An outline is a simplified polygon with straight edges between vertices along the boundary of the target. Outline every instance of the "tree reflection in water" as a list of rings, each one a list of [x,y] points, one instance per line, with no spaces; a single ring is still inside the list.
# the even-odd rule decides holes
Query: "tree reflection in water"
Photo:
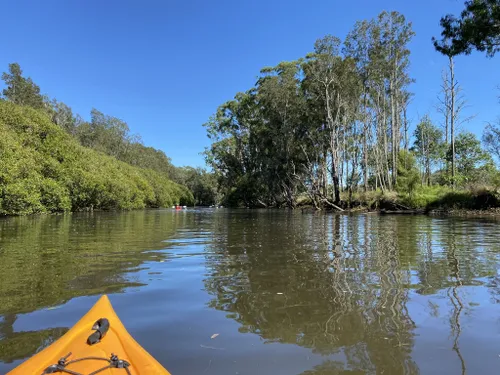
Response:
[[[18,315],[45,308],[62,304],[77,296],[97,295],[122,291],[127,287],[144,285],[137,282],[127,274],[139,268],[141,264],[147,261],[164,259],[166,255],[159,252],[143,251],[162,248],[162,241],[172,236],[185,218],[180,216],[171,216],[172,220],[167,222],[160,212],[146,211],[137,211],[118,215],[111,213],[84,213],[71,215],[9,218],[0,220],[0,262],[2,269],[0,276],[0,361],[8,363],[14,360],[28,357],[57,339],[67,331],[69,327],[59,327],[37,331],[15,332],[13,327]]]
[[[498,244],[486,251],[477,245],[478,238],[487,243],[488,231],[459,219],[430,219],[426,217],[383,217],[376,215],[343,216],[339,215],[290,215],[278,218],[269,213],[255,216],[250,224],[239,226],[223,217],[216,224],[216,239],[206,255],[209,273],[205,281],[206,288],[213,296],[209,306],[228,312],[228,316],[241,324],[240,331],[258,334],[267,342],[291,343],[308,348],[317,353],[343,359],[328,360],[303,374],[351,374],[360,373],[419,374],[419,369],[412,357],[416,325],[409,314],[408,303],[413,295],[447,294],[450,302],[448,309],[453,350],[457,355],[463,374],[466,374],[466,362],[460,350],[461,320],[465,307],[460,290],[463,285],[478,285],[478,277],[494,278],[498,264]],[[428,299],[432,314],[438,314],[437,306]]]
[[[408,240],[398,230],[398,220],[374,220],[369,216],[350,217],[325,214],[321,217],[291,215],[279,225],[269,225],[266,220],[258,220],[253,223],[254,228],[233,226],[225,234],[224,240],[217,242],[217,249],[208,250],[209,276],[205,282],[207,290],[215,296],[210,305],[215,308],[226,311],[242,325],[239,331],[257,333],[268,342],[294,343],[324,355],[343,353],[346,363],[330,362],[307,374],[329,371],[334,367],[338,373],[351,373],[356,370],[374,370],[378,372],[416,374],[419,370],[411,358],[414,325],[406,307],[409,292],[410,274],[407,262],[417,254],[417,248],[399,244]]]

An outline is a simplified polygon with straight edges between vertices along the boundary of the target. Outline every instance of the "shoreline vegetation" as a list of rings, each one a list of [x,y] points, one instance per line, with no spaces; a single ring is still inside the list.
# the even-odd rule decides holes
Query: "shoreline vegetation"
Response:
[[[459,84],[455,68],[455,57],[475,49],[487,52],[490,57],[498,50],[497,31],[491,30],[496,39],[487,38],[484,42],[475,30],[487,30],[493,24],[498,24],[500,5],[499,1],[466,1],[466,10],[461,15],[465,23],[450,15],[441,19],[442,40],[428,40],[443,57],[443,70],[441,82],[436,82],[436,88],[441,88],[436,104],[437,112],[424,114],[414,125],[410,124],[409,109],[414,95],[410,89],[415,80],[410,75],[411,51],[409,47],[415,35],[410,22],[399,12],[382,12],[375,18],[356,22],[344,40],[330,34],[318,39],[309,53],[292,61],[284,61],[275,66],[262,68],[255,84],[246,91],[237,93],[234,98],[220,105],[204,126],[212,143],[205,151],[206,162],[215,172],[224,205],[240,207],[311,207],[317,210],[384,210],[388,212],[449,212],[453,210],[491,210],[500,207],[500,172],[494,162],[500,160],[500,122],[486,125],[480,140],[477,134],[465,131],[461,125],[475,120],[466,113],[466,96]]]
[[[491,26],[500,23],[500,2],[496,0],[475,0],[465,2],[466,10],[458,18],[448,15],[441,19],[442,40],[433,39],[435,50],[444,57],[442,80],[435,85],[441,88],[436,105],[437,115],[425,114],[412,126],[407,112],[414,96],[410,89],[415,80],[410,75],[410,44],[415,35],[410,22],[399,12],[382,12],[375,18],[356,22],[343,41],[331,34],[318,39],[309,53],[292,61],[284,61],[275,66],[263,68],[253,87],[220,105],[204,126],[212,143],[204,152],[206,164],[211,170],[174,166],[164,152],[144,145],[139,135],[131,133],[126,122],[92,108],[88,121],[74,114],[67,104],[42,94],[31,78],[23,76],[20,64],[12,63],[1,77],[5,84],[0,103],[0,216],[95,210],[121,210],[186,205],[258,208],[312,208],[316,210],[351,211],[378,210],[384,213],[442,213],[456,210],[498,212],[500,208],[500,172],[494,161],[500,161],[500,121],[485,126],[481,140],[476,134],[461,130],[461,125],[475,120],[464,113],[467,103],[455,71],[455,56],[477,49],[491,57],[500,50],[498,30]]]
[[[185,187],[171,181],[166,175],[151,169],[135,167],[99,151],[84,147],[58,126],[51,122],[46,114],[29,107],[17,105],[6,101],[0,101],[0,186],[0,215],[22,215],[38,213],[53,213],[57,212],[120,209],[133,209],[151,207],[168,207],[175,203],[186,204],[193,204],[194,199],[192,193]]]
[[[216,193],[214,175],[200,168],[174,166],[164,152],[144,145],[139,135],[131,133],[126,122],[118,118],[104,114],[92,108],[89,121],[74,113],[65,103],[41,94],[39,86],[30,78],[24,76],[19,64],[13,62],[1,77],[5,84],[0,101],[0,216],[103,210],[123,210],[194,205],[209,205],[214,203]]]
[[[125,210],[146,208],[169,207],[176,205],[213,204],[215,195],[213,175],[200,168],[174,166],[164,152],[144,145],[140,137],[131,133],[126,122],[113,116],[106,115],[94,108],[88,121],[74,114],[69,106],[62,102],[41,94],[40,89],[31,78],[24,76],[19,64],[13,62],[1,77],[5,84],[0,101],[0,216],[103,210]]]
[[[454,191],[450,189],[446,189],[435,187],[433,188],[424,188],[412,197],[400,195],[396,192],[391,192],[385,193],[381,191],[375,191],[355,193],[352,198],[351,202],[347,201],[348,197],[345,197],[345,202],[341,208],[346,212],[379,212],[385,214],[418,214],[441,215],[480,215],[484,214],[495,215],[500,215],[500,193],[486,189],[474,191],[470,190]],[[298,200],[297,208],[304,210],[315,209],[306,196]],[[331,210],[337,210],[333,208]]]

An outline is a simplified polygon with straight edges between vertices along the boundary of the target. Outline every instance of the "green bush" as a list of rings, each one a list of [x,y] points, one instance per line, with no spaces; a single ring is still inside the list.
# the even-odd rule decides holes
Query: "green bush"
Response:
[[[3,186],[1,193],[1,200],[2,206],[0,210],[1,214],[30,214],[43,212],[45,210],[41,200],[40,192],[36,182],[29,180],[20,180],[5,186]]]
[[[398,175],[398,179],[396,189],[399,193],[402,193],[407,195],[410,200],[414,198],[414,194],[420,181],[420,175],[417,167],[415,154],[402,150],[399,153],[397,173]]]
[[[165,174],[132,166],[105,154],[82,146],[61,128],[51,122],[45,113],[31,108],[19,106],[6,101],[0,101],[0,186],[0,213],[5,215],[86,210],[91,209],[134,209],[148,207],[166,207],[175,204],[190,205],[194,204],[193,195],[188,189],[169,180]]]
[[[467,209],[480,210],[495,207],[500,207],[500,196],[496,192],[485,189],[481,189],[476,191],[465,190],[455,191],[449,190],[432,201],[427,204],[427,209]]]
[[[61,186],[59,183],[52,179],[46,178],[41,181],[40,188],[40,193],[41,195],[40,202],[48,212],[62,212],[71,210],[71,202],[68,191],[65,186]]]
[[[425,208],[430,205],[437,201],[450,192],[451,192],[451,189],[447,187],[437,185],[431,186],[419,186],[414,190],[413,194],[401,197],[401,201],[403,204],[413,208]]]

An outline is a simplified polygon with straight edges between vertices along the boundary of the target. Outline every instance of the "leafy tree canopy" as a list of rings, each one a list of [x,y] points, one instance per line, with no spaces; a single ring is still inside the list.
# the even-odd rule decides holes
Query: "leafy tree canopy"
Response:
[[[6,99],[16,104],[29,106],[38,109],[44,108],[44,99],[40,92],[40,87],[33,82],[29,77],[27,78],[23,77],[21,68],[18,63],[11,63],[9,66],[9,72],[4,72],[2,75],[2,79],[5,83],[7,87],[2,91]]]
[[[440,23],[442,27],[441,40],[433,38],[433,42],[436,50],[447,56],[453,56],[461,54],[470,54],[473,49],[486,53],[490,57],[500,50],[500,0],[471,0],[465,2],[465,7],[459,18],[452,15],[447,15],[441,19]]]

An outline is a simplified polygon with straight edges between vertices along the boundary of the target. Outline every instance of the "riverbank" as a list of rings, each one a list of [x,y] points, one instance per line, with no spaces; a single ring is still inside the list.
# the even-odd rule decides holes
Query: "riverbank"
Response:
[[[371,191],[353,193],[350,200],[347,193],[341,195],[342,201],[340,208],[348,212],[378,212],[390,214],[422,214],[445,215],[458,215],[462,216],[471,215],[500,215],[500,192],[495,189],[461,190],[453,190],[439,186],[435,187],[423,187],[411,195],[394,192]],[[302,209],[314,209],[312,204],[306,199],[298,199],[298,207]],[[331,206],[325,209],[335,211]]]
[[[387,193],[375,193],[374,196],[366,195],[360,197],[359,204],[368,206],[370,208],[392,210],[424,210],[425,212],[438,211],[466,210],[469,211],[480,211],[498,208],[500,207],[500,195],[498,191],[491,189],[467,190],[458,190],[454,191],[450,189],[441,187],[428,187],[416,192],[412,195],[403,194],[395,192]]]
[[[188,188],[173,182],[166,173],[161,173],[157,171],[128,164],[114,157],[82,145],[62,128],[51,121],[47,114],[42,111],[0,100],[0,189],[0,216],[94,210],[123,210],[153,207],[169,207],[174,204],[189,205],[194,204],[194,198]]]

